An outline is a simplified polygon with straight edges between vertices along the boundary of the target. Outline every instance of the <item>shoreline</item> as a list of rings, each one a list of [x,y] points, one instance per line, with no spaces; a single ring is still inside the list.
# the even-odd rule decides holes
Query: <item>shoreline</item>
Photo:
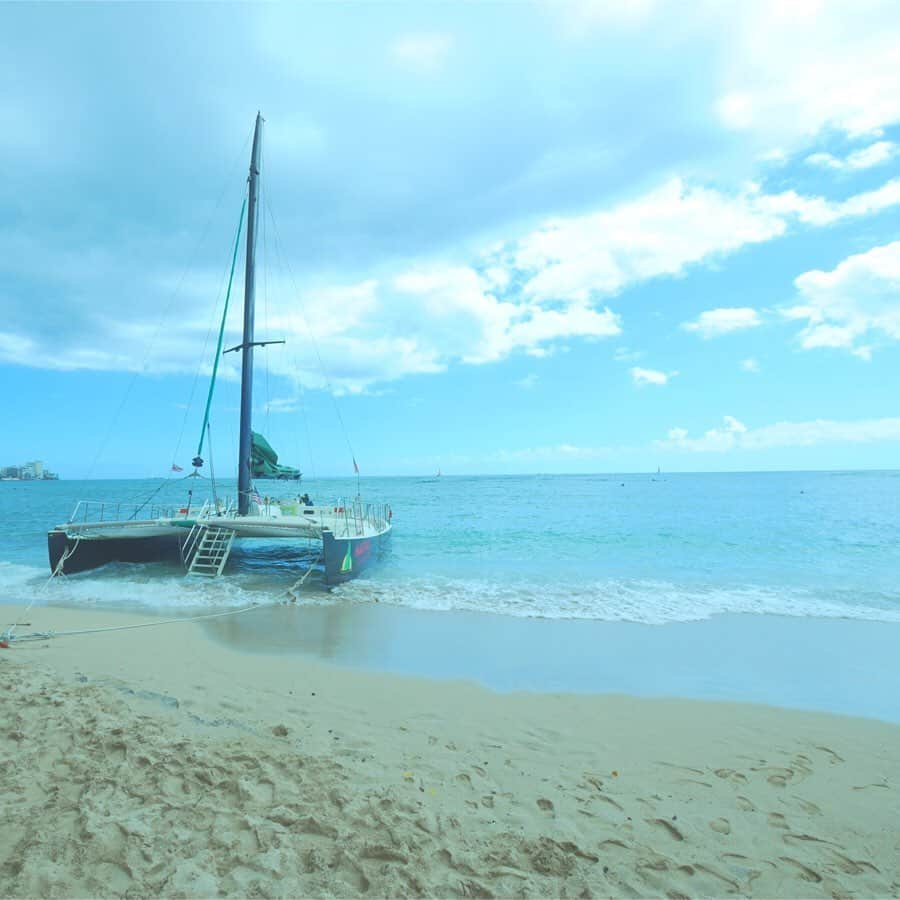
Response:
[[[766,614],[725,614],[702,620],[654,624],[620,621],[518,617],[478,611],[418,609],[387,603],[326,603],[262,605],[236,617],[221,609],[197,624],[217,645],[242,654],[291,657],[358,672],[382,673],[444,681],[471,681],[498,692],[602,694],[726,701],[861,717],[900,724],[900,666],[894,650],[900,642],[900,623],[840,618],[795,617]],[[71,614],[134,622],[205,615],[202,609],[184,611],[41,605],[34,607],[50,626]],[[0,616],[7,620],[16,608],[0,606]]]
[[[242,652],[212,639],[200,622],[53,639],[0,651],[4,724],[0,746],[19,763],[1,774],[10,823],[0,836],[0,863],[8,896],[277,894],[282,895],[634,895],[872,896],[900,891],[900,857],[894,835],[900,767],[900,727],[866,719],[737,703],[592,694],[497,692],[467,681],[440,681],[344,668],[296,656]],[[78,627],[147,621],[148,615],[36,607],[29,614],[32,629]],[[3,622],[22,610],[2,607]]]
[[[725,614],[702,620],[659,624],[579,619],[517,617],[486,612],[421,610],[387,603],[270,606],[251,618],[210,622],[206,630],[222,645],[249,653],[286,654],[354,669],[444,680],[471,680],[497,691],[559,692],[746,702],[781,708],[860,716],[900,724],[900,667],[894,650],[900,642],[900,623],[758,614]]]

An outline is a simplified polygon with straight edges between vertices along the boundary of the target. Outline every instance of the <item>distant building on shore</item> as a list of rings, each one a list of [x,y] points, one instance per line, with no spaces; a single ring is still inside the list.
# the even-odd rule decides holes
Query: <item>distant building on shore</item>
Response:
[[[34,460],[23,464],[20,466],[7,466],[0,469],[0,480],[5,481],[58,480],[58,475],[44,468],[42,460]]]

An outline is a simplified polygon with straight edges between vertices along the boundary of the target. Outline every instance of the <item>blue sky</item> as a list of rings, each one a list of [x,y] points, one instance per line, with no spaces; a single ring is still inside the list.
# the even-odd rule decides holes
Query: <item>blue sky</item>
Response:
[[[65,477],[164,475],[174,461],[187,468],[196,445],[257,108],[266,118],[256,337],[288,341],[257,353],[255,420],[286,461],[316,475],[350,474],[354,453],[364,474],[561,472],[898,467],[900,447],[900,9],[894,3],[640,3],[619,4],[1,5],[0,10],[0,238],[0,382],[2,389],[1,465],[39,457]],[[237,359],[225,356],[211,418],[217,471],[233,471],[237,439]],[[239,342],[239,301],[229,317],[227,345]]]

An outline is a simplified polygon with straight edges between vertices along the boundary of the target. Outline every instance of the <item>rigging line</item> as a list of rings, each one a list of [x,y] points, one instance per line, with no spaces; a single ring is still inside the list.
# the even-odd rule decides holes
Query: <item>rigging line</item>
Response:
[[[171,475],[165,479],[163,479],[159,486],[138,506],[129,518],[129,520],[136,519],[138,514],[169,482]]]
[[[320,371],[324,378],[345,440],[355,464],[355,453],[335,396],[333,386],[324,365],[315,337],[305,313],[302,303],[298,303],[301,315],[319,364]],[[266,207],[272,222],[276,251],[279,258],[285,266],[298,299],[301,295],[289,263],[282,252],[280,238],[277,224],[270,206],[267,201]]]
[[[176,462],[183,440],[189,417],[192,411],[195,394],[207,357],[207,349],[212,334],[214,330],[219,302],[225,293],[225,287],[229,277],[230,267],[226,257],[219,283],[219,287],[215,295],[215,302],[213,310],[214,315],[210,321],[205,335],[199,362],[194,372],[187,403],[185,407],[180,430],[173,454],[173,464]]]
[[[184,406],[184,411],[178,436],[172,456],[173,466],[177,461],[189,418],[193,408],[193,402],[202,372],[205,364],[201,361],[207,358],[207,348],[214,329],[214,318],[210,323],[205,336],[199,362],[192,380],[187,402]],[[216,295],[216,309],[219,300],[222,296],[226,278],[227,264],[222,274],[220,288]],[[174,469],[170,469],[166,477],[171,479]]]
[[[235,240],[232,260],[221,323],[219,331],[217,346],[203,420],[196,456],[200,457],[202,452],[204,440],[209,420],[209,416],[222,348],[230,298],[240,239],[246,207],[246,198],[242,204]]]
[[[173,482],[173,478],[170,472],[151,493],[138,505],[133,513],[127,518],[130,520],[136,519],[138,513],[164,488]],[[175,483],[199,477],[201,480],[204,476],[193,473],[174,479]],[[170,504],[174,506],[178,504]]]
[[[178,281],[170,293],[151,339],[147,344],[147,350],[140,368],[133,371],[120,404],[110,423],[105,436],[86,474],[86,480],[91,480],[95,469],[108,444],[119,418],[130,396],[138,377],[146,368],[164,323],[168,318],[175,300],[180,293],[183,284],[206,238],[231,183],[232,178],[231,174],[244,154],[252,133],[252,129],[245,140],[239,153],[235,155],[227,174],[215,205],[190,256],[190,263],[184,266]]]
[[[172,482],[172,473],[170,472],[150,494],[136,507],[134,511],[128,518],[128,520],[136,520],[137,516],[143,508],[147,506],[154,497],[164,488]],[[194,477],[194,475],[190,474],[174,480],[181,481]]]
[[[134,511],[128,518],[128,520],[135,520],[142,509],[148,505],[158,493],[174,481],[178,482],[198,477],[203,478],[203,476],[193,473],[174,479],[171,471],[150,494],[137,505]],[[140,500],[140,495],[135,494],[135,501]]]

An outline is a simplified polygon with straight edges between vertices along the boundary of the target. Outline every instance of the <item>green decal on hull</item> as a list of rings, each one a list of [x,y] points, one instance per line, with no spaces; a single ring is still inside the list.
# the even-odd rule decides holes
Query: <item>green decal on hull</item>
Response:
[[[340,573],[344,574],[352,571],[351,545],[348,541],[347,551],[341,566]]]

